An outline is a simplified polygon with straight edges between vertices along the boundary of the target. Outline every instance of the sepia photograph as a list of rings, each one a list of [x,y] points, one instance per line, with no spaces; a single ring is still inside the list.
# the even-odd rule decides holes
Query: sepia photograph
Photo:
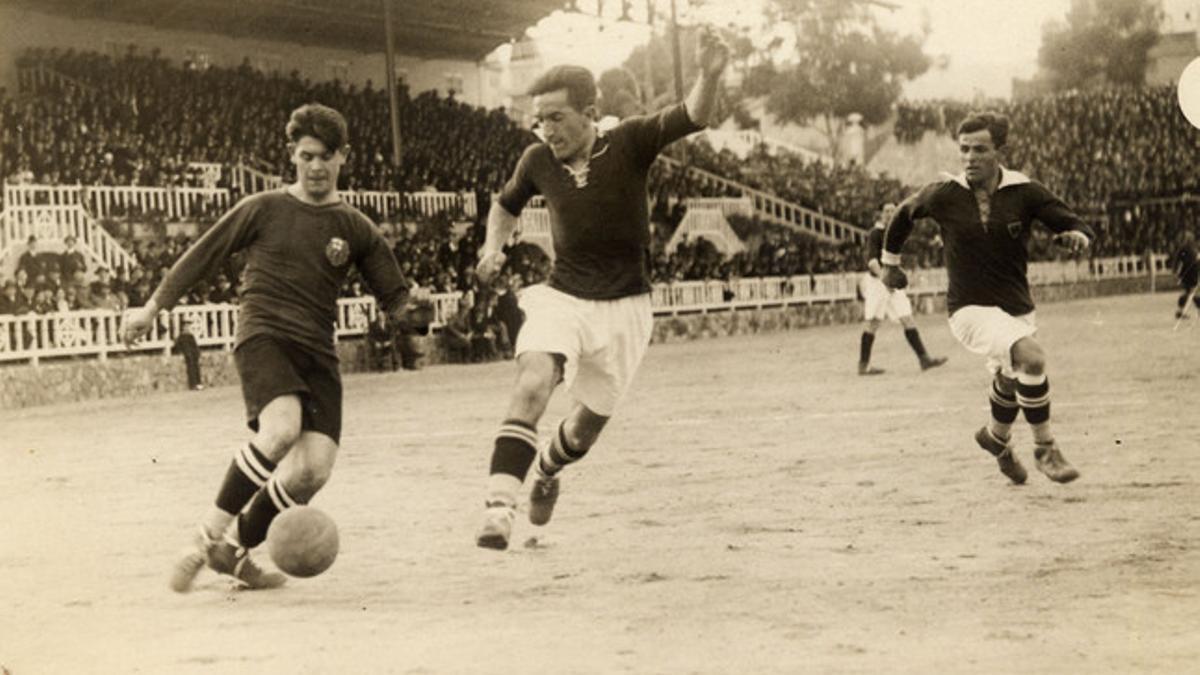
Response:
[[[1200,666],[1200,388],[1200,0],[0,0],[0,675],[652,674],[1189,674]]]

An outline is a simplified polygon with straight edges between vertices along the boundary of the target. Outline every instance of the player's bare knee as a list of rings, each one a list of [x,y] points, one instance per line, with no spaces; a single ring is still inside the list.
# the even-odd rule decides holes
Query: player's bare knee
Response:
[[[332,465],[318,462],[306,462],[295,467],[289,473],[286,486],[289,492],[295,499],[306,502],[327,483],[331,476],[332,470]]]
[[[1012,346],[1012,356],[1014,368],[1029,375],[1042,375],[1046,368],[1046,354],[1038,343],[1030,338],[1023,338]]]

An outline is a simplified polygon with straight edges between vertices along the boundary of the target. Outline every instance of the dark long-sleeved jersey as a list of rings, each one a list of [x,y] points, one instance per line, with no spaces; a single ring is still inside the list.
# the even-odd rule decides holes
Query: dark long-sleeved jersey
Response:
[[[1198,263],[1196,246],[1194,242],[1186,242],[1175,252],[1170,261],[1172,269],[1184,287],[1196,286],[1200,275],[1200,263]]]
[[[990,201],[989,214],[983,219],[975,197],[964,176],[950,177],[930,184],[903,202],[893,215],[884,239],[883,263],[899,264],[899,254],[917,219],[929,217],[938,223],[944,243],[944,253],[949,282],[947,302],[949,314],[967,305],[996,306],[1015,316],[1030,313],[1034,307],[1027,280],[1028,244],[1032,222],[1037,220],[1056,234],[1074,229],[1094,239],[1093,230],[1048,189],[1018,172],[1002,169],[1000,182]]]
[[[272,334],[335,357],[334,338],[339,291],[352,263],[359,269],[381,306],[390,312],[406,300],[409,285],[389,248],[373,224],[362,213],[343,202],[326,205],[307,204],[281,189],[249,196],[232,208],[176,262],[152,297],[162,309],[170,309],[181,296],[235,252],[242,250],[247,254],[240,299],[237,345],[256,334]]]
[[[548,285],[576,297],[597,300],[612,299],[650,292],[649,215],[647,196],[648,172],[659,152],[668,144],[702,128],[689,119],[684,105],[675,105],[653,115],[630,117],[596,139],[586,176],[573,176],[545,143],[529,145],[499,197],[499,202],[511,215],[519,215],[530,198],[539,193],[545,197],[550,214],[555,258]]]

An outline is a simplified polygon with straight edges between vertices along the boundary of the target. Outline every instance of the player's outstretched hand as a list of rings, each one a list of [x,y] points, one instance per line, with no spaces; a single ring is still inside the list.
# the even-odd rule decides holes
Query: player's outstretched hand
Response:
[[[908,283],[908,279],[906,274],[899,266],[883,264],[882,270],[881,280],[887,288],[894,290],[907,288]]]
[[[1056,234],[1053,238],[1053,242],[1058,246],[1073,254],[1081,252],[1089,246],[1090,241],[1086,234],[1078,231],[1070,230]]]
[[[501,251],[496,251],[489,253],[484,253],[477,264],[476,269],[476,275],[480,282],[484,284],[490,284],[499,273],[506,260],[505,254]]]
[[[122,328],[122,338],[127,348],[133,347],[144,337],[149,333],[157,313],[153,307],[149,305],[129,310],[124,317]]]
[[[393,321],[402,326],[410,328],[422,335],[428,334],[430,326],[436,318],[436,306],[429,289],[415,286],[410,291],[402,306],[392,310]]]
[[[711,77],[716,77],[723,73],[729,60],[730,50],[728,46],[711,28],[706,27],[701,30],[697,46],[697,63],[702,73]]]

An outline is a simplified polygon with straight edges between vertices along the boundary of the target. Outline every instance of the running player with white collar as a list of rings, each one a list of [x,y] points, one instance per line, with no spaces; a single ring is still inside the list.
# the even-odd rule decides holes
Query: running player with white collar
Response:
[[[902,289],[908,282],[900,266],[902,248],[917,219],[930,217],[940,225],[949,280],[947,301],[951,331],[964,347],[987,358],[987,368],[994,375],[990,393],[991,420],[974,435],[977,443],[996,458],[1003,473],[1015,484],[1025,483],[1026,471],[1013,454],[1010,429],[1020,410],[1032,427],[1037,467],[1052,480],[1066,484],[1080,475],[1064,458],[1051,431],[1049,385],[1046,373],[1047,354],[1036,339],[1035,313],[1027,278],[1027,242],[1035,219],[1055,233],[1055,242],[1073,252],[1083,251],[1095,236],[1090,228],[1050,190],[1020,173],[1001,167],[999,157],[1008,137],[1008,118],[992,113],[972,113],[959,125],[957,136],[964,173],[931,183],[900,205],[887,228],[881,261],[885,286]]]
[[[546,141],[527,148],[489,214],[486,239],[476,270],[485,284],[499,272],[505,260],[502,248],[516,227],[521,210],[535,194],[543,195],[550,211],[555,259],[549,283],[526,288],[520,302],[527,316],[516,344],[517,380],[505,417],[495,438],[485,499],[484,521],[476,536],[479,547],[504,549],[508,547],[519,491],[532,465],[535,469],[528,516],[535,526],[548,523],[559,492],[558,471],[579,459],[592,447],[630,385],[650,341],[653,324],[649,274],[648,171],[661,150],[673,141],[700,130],[714,111],[720,78],[728,60],[728,49],[714,34],[702,33],[698,46],[699,78],[685,102],[651,115],[628,118],[606,133],[596,129],[596,83],[590,71],[578,66],[558,66],[546,72],[528,89]],[[565,382],[576,401],[539,452],[537,426],[558,383]]]

